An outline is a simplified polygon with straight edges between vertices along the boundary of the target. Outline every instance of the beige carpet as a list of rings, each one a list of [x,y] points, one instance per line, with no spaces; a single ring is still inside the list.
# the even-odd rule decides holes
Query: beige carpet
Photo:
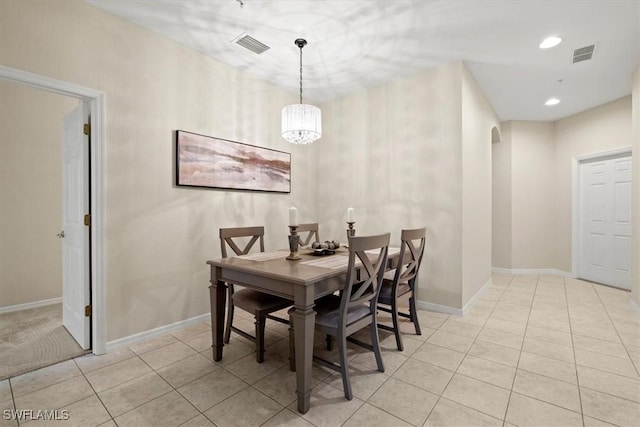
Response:
[[[8,313],[0,314],[0,380],[8,378],[78,356],[85,353],[62,325],[62,303],[48,306]]]

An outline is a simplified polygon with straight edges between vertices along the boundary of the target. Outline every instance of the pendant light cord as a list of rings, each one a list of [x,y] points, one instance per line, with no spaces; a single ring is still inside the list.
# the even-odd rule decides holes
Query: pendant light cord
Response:
[[[302,85],[302,46],[299,47],[300,51],[300,104],[302,104],[302,90],[303,92]]]

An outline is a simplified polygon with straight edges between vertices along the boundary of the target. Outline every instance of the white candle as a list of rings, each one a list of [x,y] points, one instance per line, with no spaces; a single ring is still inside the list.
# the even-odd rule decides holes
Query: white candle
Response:
[[[351,207],[350,206],[347,210],[347,222],[354,222],[354,209]]]
[[[293,207],[290,207],[289,212],[289,225],[292,226],[297,226],[298,224],[298,212],[297,208]]]

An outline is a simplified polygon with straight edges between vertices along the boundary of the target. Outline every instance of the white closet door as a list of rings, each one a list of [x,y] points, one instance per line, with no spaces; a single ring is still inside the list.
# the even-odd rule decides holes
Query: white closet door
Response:
[[[627,289],[630,289],[631,279],[630,271],[631,253],[631,156],[580,163],[581,190],[580,195],[580,216],[579,278]]]

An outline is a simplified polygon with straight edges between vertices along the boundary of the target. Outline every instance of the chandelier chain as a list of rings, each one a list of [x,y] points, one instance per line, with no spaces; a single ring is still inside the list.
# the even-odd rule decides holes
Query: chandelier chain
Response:
[[[302,91],[303,93],[302,84],[302,46],[300,46],[300,86],[300,104],[302,104]]]

